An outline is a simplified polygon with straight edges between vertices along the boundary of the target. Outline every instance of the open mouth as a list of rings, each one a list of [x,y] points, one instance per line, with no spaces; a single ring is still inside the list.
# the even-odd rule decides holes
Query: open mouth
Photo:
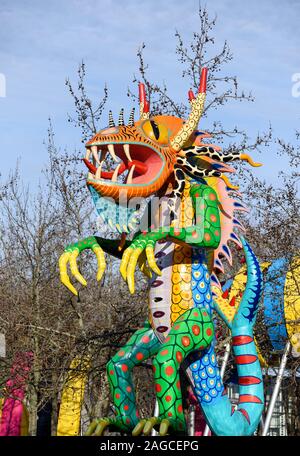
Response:
[[[90,172],[88,178],[90,180],[101,181],[101,185],[120,185],[127,186],[148,184],[159,178],[163,168],[164,160],[160,154],[149,146],[139,143],[104,143],[90,146],[87,150],[86,156],[83,160]]]

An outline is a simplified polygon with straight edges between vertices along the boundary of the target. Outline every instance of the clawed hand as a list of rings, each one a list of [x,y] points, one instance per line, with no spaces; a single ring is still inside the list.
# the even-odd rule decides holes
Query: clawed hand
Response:
[[[151,269],[156,275],[161,275],[161,271],[158,267],[155,260],[154,253],[154,248],[155,242],[152,240],[142,239],[139,237],[133,241],[131,245],[124,251],[120,267],[120,271],[123,278],[128,283],[129,291],[133,294],[135,290],[134,274],[137,263],[138,263],[141,270],[143,272],[150,278],[152,277]],[[146,263],[146,258],[148,262],[148,266]]]
[[[75,296],[79,295],[76,289],[71,282],[67,270],[67,266],[69,263],[72,275],[84,286],[86,286],[87,282],[79,271],[77,264],[77,258],[80,252],[85,249],[90,248],[95,254],[97,258],[98,266],[97,277],[96,275],[97,281],[100,281],[102,277],[106,267],[105,256],[103,251],[101,247],[97,243],[95,238],[87,238],[87,239],[71,246],[67,247],[64,253],[60,256],[59,261],[60,277],[61,281]]]
[[[151,237],[144,235],[138,236],[124,252],[122,258],[120,269],[121,274],[125,281],[127,281],[130,292],[133,294],[135,289],[134,276],[136,265],[138,264],[142,272],[150,278],[152,277],[152,271],[158,275],[162,274],[156,263],[154,255],[154,248],[156,240],[151,233]],[[98,262],[97,281],[100,281],[106,268],[105,256],[95,237],[91,237],[67,247],[59,260],[60,277],[61,281],[73,294],[77,296],[78,292],[71,282],[67,269],[69,264],[71,273],[84,287],[88,284],[78,269],[77,258],[82,250],[86,249],[90,249],[95,253]]]

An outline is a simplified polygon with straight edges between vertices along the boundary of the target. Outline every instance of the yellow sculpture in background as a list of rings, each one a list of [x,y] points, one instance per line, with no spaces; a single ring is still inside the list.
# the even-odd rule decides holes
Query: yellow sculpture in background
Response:
[[[57,431],[57,436],[77,436],[80,434],[81,422],[81,412],[84,395],[85,386],[87,381],[89,362],[89,358],[83,359],[77,356],[71,363],[62,394],[58,420]]]

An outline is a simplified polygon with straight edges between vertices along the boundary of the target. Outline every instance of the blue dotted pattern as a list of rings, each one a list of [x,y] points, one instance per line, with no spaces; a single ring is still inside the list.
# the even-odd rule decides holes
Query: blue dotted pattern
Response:
[[[220,375],[213,344],[211,344],[210,347],[200,354],[201,358],[194,361],[189,367],[191,371],[195,387],[194,389],[200,403],[210,403],[222,395],[224,388]],[[192,262],[192,290],[195,307],[204,308],[208,311],[211,316],[212,313],[213,304],[210,281],[210,277],[206,263],[206,256],[203,250],[193,249]]]
[[[196,307],[202,308],[206,309],[211,316],[212,310],[212,295],[210,283],[210,275],[206,263],[206,257],[202,250],[193,249],[192,266],[192,279],[191,284],[194,302]]]
[[[201,359],[196,361],[189,366],[190,367],[195,386],[194,390],[200,403],[202,402],[207,403],[211,402],[222,394],[224,389],[220,376],[216,358],[213,345],[211,345],[208,350],[204,352]]]
[[[98,214],[102,219],[105,224],[109,224],[110,229],[115,232],[119,232],[115,224],[120,224],[122,231],[127,232],[135,230],[140,223],[139,219],[137,217],[138,211],[137,213],[136,209],[121,205],[117,205],[109,199],[100,196],[97,192],[93,187],[89,185],[88,187],[90,191],[96,210]]]

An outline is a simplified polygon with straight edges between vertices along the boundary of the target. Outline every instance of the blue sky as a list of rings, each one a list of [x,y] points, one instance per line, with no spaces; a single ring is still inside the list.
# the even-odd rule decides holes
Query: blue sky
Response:
[[[72,112],[73,104],[64,84],[67,75],[75,82],[78,64],[83,58],[87,66],[89,94],[92,98],[102,91],[104,83],[108,83],[109,97],[108,108],[118,111],[123,105],[128,112],[131,105],[126,93],[137,67],[136,50],[143,41],[147,44],[145,56],[151,68],[150,75],[153,81],[165,81],[170,88],[170,93],[179,101],[185,98],[188,88],[181,78],[181,68],[176,59],[174,33],[177,28],[186,40],[190,40],[193,31],[199,29],[198,0],[118,0],[35,0],[0,0],[0,73],[5,74],[7,90],[5,98],[0,98],[0,148],[2,177],[6,177],[19,157],[21,169],[26,181],[37,182],[47,157],[43,142],[46,137],[49,116],[51,116],[56,134],[56,141],[62,148],[67,147],[69,151],[80,148],[80,132],[67,123],[67,114]],[[236,0],[212,0],[206,3],[212,15],[217,14],[218,18],[215,34],[217,47],[222,45],[225,39],[229,42],[235,59],[224,69],[224,73],[238,75],[241,89],[252,90],[256,98],[255,103],[233,103],[206,119],[202,127],[209,131],[209,125],[214,119],[221,119],[228,127],[236,124],[254,138],[258,131],[266,130],[271,121],[276,135],[291,141],[299,121],[300,98],[292,97],[292,75],[300,72],[300,30],[299,25],[300,5],[298,0],[253,0],[247,3]],[[255,156],[266,165],[257,172],[271,180],[281,164],[275,153],[276,148],[271,146],[262,157]]]

